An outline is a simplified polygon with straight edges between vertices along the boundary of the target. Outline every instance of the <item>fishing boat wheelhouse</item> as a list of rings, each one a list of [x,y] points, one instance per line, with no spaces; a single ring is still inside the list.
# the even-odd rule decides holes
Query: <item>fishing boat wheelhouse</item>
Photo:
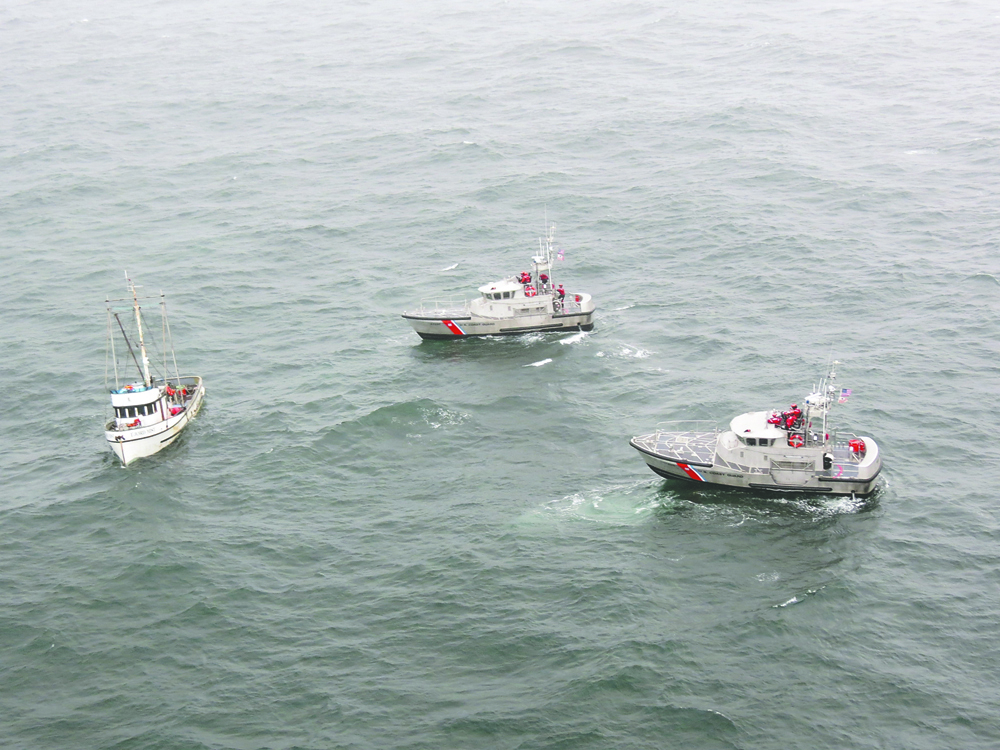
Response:
[[[108,359],[111,366],[105,370],[113,415],[104,428],[108,445],[125,467],[138,458],[153,455],[174,441],[200,410],[205,392],[201,376],[179,376],[167,317],[164,294],[160,293],[162,369],[158,374],[149,357],[149,347],[154,343],[148,339],[136,286],[125,274],[130,298],[107,300],[108,322]],[[168,376],[168,349],[173,367],[173,376]],[[112,303],[131,303],[125,306]]]

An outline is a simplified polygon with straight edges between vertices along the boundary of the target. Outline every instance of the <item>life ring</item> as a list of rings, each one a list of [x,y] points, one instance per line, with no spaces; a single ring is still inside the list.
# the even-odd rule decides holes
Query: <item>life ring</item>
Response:
[[[790,447],[797,448],[803,447],[804,443],[803,435],[799,434],[790,434],[788,438],[788,444]]]
[[[536,289],[532,286],[526,286],[524,290],[525,297],[533,297],[537,295]]]
[[[865,442],[861,439],[851,439],[849,442],[849,446],[852,452],[856,454],[862,454],[866,452],[866,447]]]

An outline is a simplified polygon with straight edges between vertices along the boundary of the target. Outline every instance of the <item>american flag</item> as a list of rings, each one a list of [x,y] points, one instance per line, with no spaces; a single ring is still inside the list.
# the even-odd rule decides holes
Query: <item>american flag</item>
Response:
[[[557,254],[557,260],[561,261],[564,260],[564,250],[561,248],[559,248]]]
[[[848,388],[842,388],[839,396],[838,403],[846,403],[851,395],[852,394],[852,390]]]

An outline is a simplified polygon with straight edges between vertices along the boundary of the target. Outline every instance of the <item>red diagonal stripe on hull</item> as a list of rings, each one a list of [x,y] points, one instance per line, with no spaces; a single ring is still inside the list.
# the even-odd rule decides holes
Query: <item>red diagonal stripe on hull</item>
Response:
[[[677,466],[683,470],[687,475],[690,478],[696,481],[704,481],[702,477],[694,470],[686,464],[681,463],[677,463]]]
[[[464,331],[457,325],[451,320],[442,320],[443,325],[451,332],[456,335],[464,335]]]

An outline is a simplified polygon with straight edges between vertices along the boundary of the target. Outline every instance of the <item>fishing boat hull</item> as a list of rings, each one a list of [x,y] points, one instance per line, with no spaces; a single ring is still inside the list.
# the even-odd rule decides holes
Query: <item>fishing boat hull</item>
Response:
[[[728,460],[720,456],[719,443],[726,440],[727,433],[708,432],[692,433],[661,432],[632,438],[629,445],[638,451],[649,468],[659,476],[701,483],[758,490],[866,496],[875,489],[882,464],[879,448],[871,437],[859,438],[865,446],[864,457],[859,457],[846,441],[832,443],[816,448],[792,448],[783,446],[780,450],[762,451],[757,455],[750,455],[750,450],[744,450],[739,459],[731,454]],[[824,454],[831,457],[829,469],[824,467]]]
[[[175,441],[184,429],[197,415],[203,403],[205,390],[201,377],[193,376],[180,378],[180,385],[194,386],[194,390],[185,403],[183,411],[164,420],[148,425],[122,429],[117,429],[115,419],[108,423],[105,431],[106,439],[112,452],[118,457],[124,467],[138,459],[152,456]]]
[[[496,319],[467,315],[452,316],[415,313],[405,313],[401,316],[407,320],[421,338],[431,340],[450,340],[485,336],[514,335],[536,332],[549,332],[579,330],[590,331],[594,329],[593,310],[587,312],[571,314],[553,314]]]

